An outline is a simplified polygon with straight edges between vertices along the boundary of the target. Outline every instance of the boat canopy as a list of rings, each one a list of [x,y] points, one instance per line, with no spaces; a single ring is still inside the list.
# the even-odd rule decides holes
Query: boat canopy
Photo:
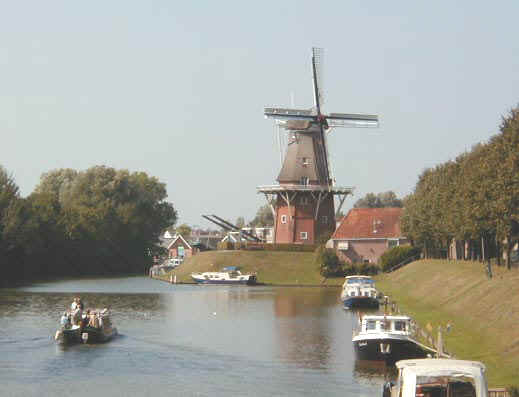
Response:
[[[472,361],[445,359],[418,359],[416,360],[403,360],[396,363],[400,373],[400,386],[403,392],[401,396],[415,396],[417,386],[424,382],[430,382],[440,378],[447,379],[450,381],[464,381],[469,380],[475,389],[477,397],[488,397],[485,373],[485,367],[481,362]]]
[[[222,269],[223,272],[233,272],[238,270],[239,268],[236,266],[227,266]]]

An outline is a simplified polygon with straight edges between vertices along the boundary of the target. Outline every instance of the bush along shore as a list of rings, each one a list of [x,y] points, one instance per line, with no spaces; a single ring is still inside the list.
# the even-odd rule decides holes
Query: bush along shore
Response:
[[[494,276],[489,278],[482,263],[469,261],[421,260],[409,264],[394,272],[377,276],[377,288],[396,302],[401,310],[415,319],[418,324],[434,335],[441,326],[445,348],[456,358],[481,361],[487,366],[489,383],[491,387],[502,386],[513,389],[519,387],[519,298],[519,272],[515,269],[511,271],[503,267],[494,267]]]

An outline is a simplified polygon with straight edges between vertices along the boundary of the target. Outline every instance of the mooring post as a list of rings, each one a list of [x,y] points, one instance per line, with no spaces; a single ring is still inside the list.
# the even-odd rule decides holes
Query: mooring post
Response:
[[[438,358],[441,358],[443,355],[443,344],[442,329],[441,324],[438,328],[437,348],[437,354]]]

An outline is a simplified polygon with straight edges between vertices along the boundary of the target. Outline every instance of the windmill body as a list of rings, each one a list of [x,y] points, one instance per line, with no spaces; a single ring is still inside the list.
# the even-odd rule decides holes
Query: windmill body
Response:
[[[278,184],[258,187],[258,192],[264,194],[274,215],[274,243],[290,243],[313,244],[335,231],[335,199],[338,198],[338,212],[346,197],[354,191],[352,187],[336,187],[332,178],[326,141],[326,135],[332,127],[378,127],[378,116],[335,113],[327,115],[321,114],[322,95],[319,84],[320,78],[319,72],[321,64],[322,50],[314,48],[312,52],[312,64],[314,108],[307,110],[276,108],[265,108],[265,118],[273,118],[288,133],[288,142],[281,170],[277,179]]]

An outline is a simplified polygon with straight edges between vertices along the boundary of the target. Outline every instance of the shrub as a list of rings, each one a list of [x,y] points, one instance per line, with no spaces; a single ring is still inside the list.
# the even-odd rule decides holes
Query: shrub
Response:
[[[343,272],[345,276],[356,275],[360,274],[361,275],[375,275],[379,273],[380,269],[378,265],[370,263],[350,263],[343,266]]]
[[[249,242],[244,246],[240,249],[254,250],[277,251],[302,252],[312,252],[316,250],[316,245],[306,244],[294,244],[284,243],[280,244],[258,243],[253,243]]]
[[[395,266],[404,262],[411,259],[416,256],[421,252],[419,248],[406,245],[407,246],[400,246],[394,247],[386,251],[379,259],[379,265],[383,271],[387,271]]]
[[[316,261],[320,267],[320,274],[325,277],[339,277],[344,275],[343,264],[340,260],[335,251],[336,250],[324,248],[324,246],[320,246],[317,250],[316,255]]]

